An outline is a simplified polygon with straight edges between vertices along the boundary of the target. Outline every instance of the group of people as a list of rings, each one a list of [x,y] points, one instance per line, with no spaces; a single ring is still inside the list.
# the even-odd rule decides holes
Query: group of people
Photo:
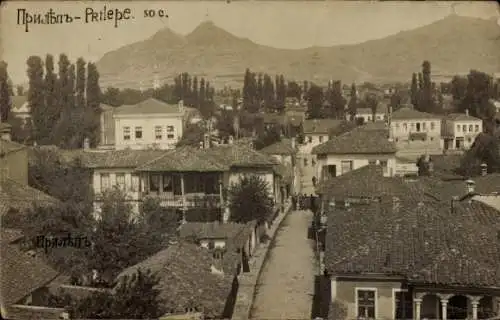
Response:
[[[315,213],[317,207],[316,203],[316,199],[317,197],[312,194],[308,195],[304,194],[297,194],[299,195],[294,194],[292,197],[292,202],[293,210],[310,210]]]

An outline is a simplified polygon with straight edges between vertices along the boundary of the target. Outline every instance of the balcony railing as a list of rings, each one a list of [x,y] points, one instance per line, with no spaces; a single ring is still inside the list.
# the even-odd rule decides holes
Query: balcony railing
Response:
[[[194,194],[187,194],[183,197],[180,195],[171,195],[153,192],[145,192],[143,195],[143,199],[149,197],[159,200],[161,205],[167,207],[184,208],[221,208],[222,206],[220,195]]]

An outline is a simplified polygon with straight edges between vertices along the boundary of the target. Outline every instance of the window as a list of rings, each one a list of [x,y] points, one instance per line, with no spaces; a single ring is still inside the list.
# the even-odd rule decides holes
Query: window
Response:
[[[403,130],[406,131],[408,130],[408,127],[406,123],[403,123]]]
[[[353,162],[351,161],[341,161],[341,174],[344,174],[351,171],[353,167]]]
[[[108,174],[101,174],[100,178],[101,180],[101,190],[104,191],[108,190],[110,187],[110,175]]]
[[[412,297],[408,290],[404,289],[393,289],[393,293],[394,313],[395,311],[394,318],[397,319],[412,319],[413,317],[412,311],[413,309]]]
[[[119,189],[123,191],[125,191],[125,174],[121,173],[117,173],[116,176],[116,184]]]
[[[170,175],[166,174],[165,173],[162,177],[163,181],[163,192],[173,192],[173,187],[172,178]]]
[[[462,125],[462,132],[465,132],[463,133],[467,132],[467,125]]]
[[[167,132],[174,132],[174,126],[167,126]]]
[[[426,124],[424,121],[422,124],[422,130],[425,131],[426,129]]]
[[[376,164],[376,160],[369,160],[369,165],[375,165]]]
[[[415,123],[411,123],[410,125],[412,132],[415,128]]]
[[[461,128],[461,127],[462,126],[458,125],[457,124],[456,129],[459,133]]]
[[[470,144],[472,141],[473,140],[469,137],[468,136],[467,140]]]
[[[416,131],[419,132],[420,132],[421,128],[421,124],[420,123],[416,123]]]
[[[126,126],[128,127],[123,127],[123,139],[126,140],[130,140],[130,127]]]
[[[435,124],[436,123],[432,122],[430,124],[430,129],[431,131],[435,129]]]
[[[322,143],[323,141],[323,136],[319,136],[319,143]]]
[[[380,160],[379,162],[382,167],[387,167],[388,163],[387,160]]]
[[[158,192],[159,190],[160,179],[160,175],[156,174],[154,174],[150,176],[150,188],[149,188],[151,192]]]
[[[473,132],[473,125],[469,125],[469,132]]]
[[[174,137],[174,134],[167,134],[167,139],[174,139],[175,135]]]
[[[155,139],[157,140],[161,140],[162,138],[162,127],[160,126],[155,126]]]
[[[357,315],[358,319],[375,319],[376,309],[376,289],[356,289],[356,293]]]
[[[138,139],[142,139],[142,127],[135,127],[135,138]]]
[[[475,125],[475,132],[479,132],[479,125]]]
[[[139,176],[136,174],[132,174],[131,177],[131,190],[132,192],[136,192],[140,190],[140,183]]]
[[[312,143],[312,137],[309,136],[308,138],[308,142],[311,143]]]

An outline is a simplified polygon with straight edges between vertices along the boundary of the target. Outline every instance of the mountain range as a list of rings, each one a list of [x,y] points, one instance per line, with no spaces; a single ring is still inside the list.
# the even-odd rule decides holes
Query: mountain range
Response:
[[[490,73],[500,72],[500,28],[495,18],[490,20],[452,15],[431,24],[378,39],[351,45],[340,45],[329,47],[313,47],[302,49],[280,49],[258,44],[248,39],[237,37],[209,21],[201,23],[190,34],[182,36],[167,28],[161,30],[148,39],[130,44],[105,54],[97,63],[102,87],[134,88],[151,86],[156,76],[160,81],[171,81],[178,73],[185,72],[206,78],[217,87],[225,85],[238,86],[242,84],[244,71],[248,68],[255,72],[264,72],[271,75],[284,74],[286,79],[307,80],[322,84],[331,79],[340,80],[344,83],[368,81],[375,83],[401,81],[410,81],[412,72],[419,72],[423,61],[428,59],[431,63],[433,75],[450,75],[467,73],[471,68]]]

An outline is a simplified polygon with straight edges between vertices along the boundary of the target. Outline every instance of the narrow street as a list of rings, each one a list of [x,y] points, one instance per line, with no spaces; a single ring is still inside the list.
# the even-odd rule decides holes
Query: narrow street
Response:
[[[271,246],[268,259],[265,263],[257,285],[256,295],[251,313],[251,319],[310,319],[312,303],[314,292],[314,277],[317,272],[317,264],[315,260],[313,240],[307,239],[307,232],[312,219],[312,213],[308,211],[293,211],[288,216],[278,231],[274,242]]]

